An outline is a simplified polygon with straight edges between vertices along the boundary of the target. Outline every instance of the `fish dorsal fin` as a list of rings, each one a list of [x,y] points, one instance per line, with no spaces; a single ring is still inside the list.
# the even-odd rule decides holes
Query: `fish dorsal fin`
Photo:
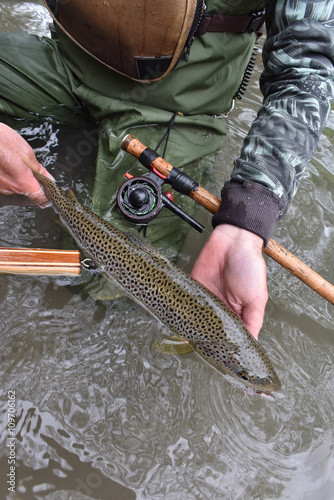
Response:
[[[169,259],[166,257],[160,252],[150,243],[148,239],[143,236],[137,231],[133,229],[124,232],[124,235],[128,238],[131,243],[146,251],[146,252],[155,257],[166,262],[170,263]]]
[[[72,190],[73,189],[68,188],[66,191],[66,196],[70,201],[77,202],[77,200]]]

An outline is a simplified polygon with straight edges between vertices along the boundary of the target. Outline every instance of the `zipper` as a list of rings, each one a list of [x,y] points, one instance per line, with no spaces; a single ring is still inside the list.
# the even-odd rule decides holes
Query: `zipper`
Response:
[[[192,45],[193,41],[194,43],[195,34],[199,26],[204,12],[207,7],[206,6],[204,2],[204,0],[197,0],[197,3],[193,22],[187,40],[185,44],[185,60],[187,61],[189,57],[190,49]]]
[[[234,99],[237,98],[235,99],[241,100],[246,91],[251,77],[254,70],[258,50],[259,39],[261,35],[257,37],[250,59],[246,68],[244,72],[243,78],[239,87],[235,95],[234,94]]]

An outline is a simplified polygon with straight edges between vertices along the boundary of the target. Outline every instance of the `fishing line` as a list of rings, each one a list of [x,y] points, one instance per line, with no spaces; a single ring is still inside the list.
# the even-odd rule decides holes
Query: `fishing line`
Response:
[[[168,127],[166,131],[163,135],[161,139],[155,149],[156,153],[162,144],[164,140],[165,142],[163,153],[161,156],[164,158],[165,157],[169,139],[170,138],[170,134],[172,127],[174,124],[176,116],[180,113],[177,112],[174,112],[169,123]]]
[[[268,277],[268,281],[272,281],[282,292],[283,289],[286,293],[287,292],[293,296],[297,301],[302,303],[305,307],[305,311],[310,310],[315,314],[319,316],[328,324],[331,329],[332,327],[330,320],[324,316],[321,312],[314,308],[314,306],[309,304],[305,299],[303,299],[294,292],[280,283],[276,281],[273,277],[269,276]]]

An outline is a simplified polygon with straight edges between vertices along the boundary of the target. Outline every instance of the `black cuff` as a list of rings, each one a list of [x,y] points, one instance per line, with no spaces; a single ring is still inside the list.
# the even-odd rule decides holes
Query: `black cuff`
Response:
[[[212,221],[213,227],[224,223],[234,225],[248,230],[262,237],[266,246],[275,227],[276,221],[285,213],[283,201],[276,195],[260,184],[248,182],[240,183],[230,181],[225,184],[222,190],[222,202],[218,211],[214,216]]]

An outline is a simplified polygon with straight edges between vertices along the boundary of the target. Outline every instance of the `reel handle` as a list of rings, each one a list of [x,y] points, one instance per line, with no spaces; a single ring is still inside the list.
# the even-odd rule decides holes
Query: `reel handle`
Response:
[[[162,199],[163,205],[167,208],[172,212],[177,215],[183,220],[186,222],[199,232],[203,232],[204,228],[204,226],[202,225],[189,215],[185,212],[177,205],[169,199],[166,195],[162,193]]]

